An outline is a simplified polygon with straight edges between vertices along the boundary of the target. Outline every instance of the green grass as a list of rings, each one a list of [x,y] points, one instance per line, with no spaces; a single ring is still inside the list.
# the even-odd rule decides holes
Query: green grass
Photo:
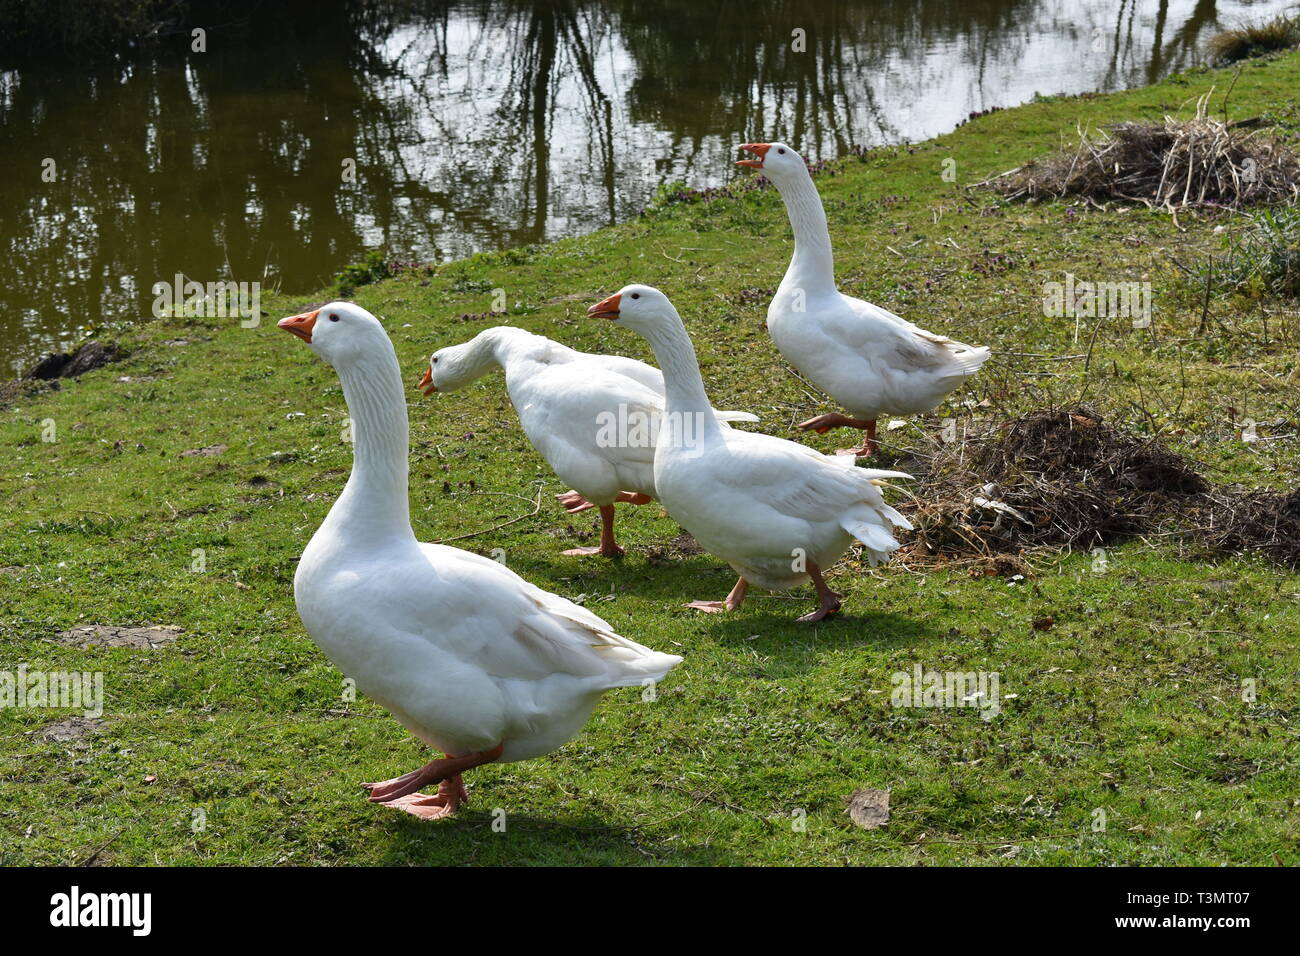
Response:
[[[427,753],[369,700],[345,701],[342,679],[302,631],[292,603],[293,563],[340,489],[350,464],[341,391],[332,371],[270,321],[246,330],[235,320],[176,319],[139,324],[128,360],[14,402],[1,412],[0,669],[102,671],[108,703],[98,735],[49,744],[37,732],[63,711],[0,709],[0,863],[106,863],[1263,864],[1300,862],[1297,756],[1300,576],[1248,557],[1207,556],[1164,536],[1113,546],[1101,572],[1088,554],[1031,555],[1036,575],[1021,581],[970,575],[965,568],[838,566],[831,584],[847,595],[842,619],[809,629],[791,619],[812,606],[811,588],[778,598],[758,591],[734,617],[699,617],[678,607],[686,599],[723,596],[733,580],[718,560],[673,549],[678,527],[655,507],[621,509],[622,563],[560,557],[559,550],[595,538],[595,516],[567,517],[550,499],[563,489],[522,435],[498,377],[412,405],[412,519],[422,540],[485,532],[457,543],[484,553],[498,547],[525,578],[589,605],[628,636],[687,658],[649,703],[633,690],[608,695],[584,733],[553,756],[473,772],[471,806],[455,820],[429,825],[365,803],[356,784],[412,769]],[[1297,461],[1296,315],[1266,296],[1209,298],[1186,273],[1221,248],[1213,227],[1239,228],[1234,217],[1049,205],[1019,206],[960,188],[1050,150],[1080,125],[1162,117],[1229,76],[1199,71],[1118,96],[1047,100],[981,118],[938,140],[849,159],[821,178],[844,288],[998,354],[973,385],[915,427],[886,433],[895,454],[924,449],[943,418],[973,416],[978,424],[1084,394],[1105,412],[1194,456],[1214,480],[1292,488]],[[792,423],[829,408],[785,369],[761,324],[790,252],[789,227],[773,190],[748,190],[707,202],[668,202],[636,221],[581,238],[412,271],[357,289],[357,301],[385,319],[412,384],[430,352],[504,320],[582,348],[648,356],[639,338],[584,314],[588,304],[632,280],[659,285],[675,300],[696,340],[715,405],[760,413],[765,431],[795,437]],[[1092,281],[1151,281],[1155,325],[1043,317],[1043,284],[1070,273]],[[892,673],[924,669],[998,672],[1005,711],[987,722],[974,710],[891,707]],[[1249,64],[1231,93],[1234,114],[1267,114],[1295,135],[1300,54]],[[180,640],[155,650],[77,649],[52,640],[59,631],[86,623],[182,626]],[[892,820],[875,832],[854,828],[843,808],[858,787],[891,789]],[[497,288],[506,290],[510,316],[483,319]],[[310,296],[270,302],[271,318],[298,312]],[[1237,436],[1247,416],[1268,440],[1246,445]],[[834,434],[804,439],[829,452],[845,438]],[[957,185],[941,178],[947,158],[957,161]],[[58,442],[40,440],[44,421],[54,421]],[[206,552],[206,571],[191,571],[195,548]]]
[[[1208,261],[1202,271],[1204,281],[1213,289],[1244,295],[1260,295],[1300,300],[1300,211],[1293,207],[1266,209],[1250,214],[1248,224],[1229,233],[1223,254]]]

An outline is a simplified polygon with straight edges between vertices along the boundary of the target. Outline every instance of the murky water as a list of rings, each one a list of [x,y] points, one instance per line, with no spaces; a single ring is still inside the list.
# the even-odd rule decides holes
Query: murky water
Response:
[[[73,345],[87,329],[150,314],[153,284],[180,274],[203,283],[228,279],[296,291],[315,290],[368,249],[384,248],[393,259],[428,261],[586,231],[632,216],[667,180],[714,186],[735,176],[736,143],[778,138],[801,147],[809,158],[831,158],[852,146],[918,140],[950,129],[971,111],[1017,104],[1041,93],[1108,90],[1147,82],[1201,60],[1200,47],[1214,29],[1270,16],[1295,2],[1184,0],[884,0],[855,3],[807,0],[700,3],[696,0],[488,0],[388,7],[372,0],[332,19],[303,4],[267,4],[274,20],[209,26],[205,53],[191,52],[188,32],[164,41],[141,59],[93,66],[58,58],[0,72],[0,238],[6,255],[0,279],[0,350],[14,372],[45,350]]]

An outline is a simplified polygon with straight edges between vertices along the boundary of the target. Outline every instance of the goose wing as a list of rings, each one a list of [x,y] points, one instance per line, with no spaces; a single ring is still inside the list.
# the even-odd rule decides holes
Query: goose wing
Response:
[[[890,365],[906,372],[943,373],[972,376],[992,354],[987,347],[973,347],[946,336],[928,331],[881,307],[857,298],[840,296],[846,305],[838,327],[852,349],[888,357]]]
[[[657,652],[617,634],[607,621],[571,601],[531,584],[497,561],[451,547],[429,544],[421,546],[444,586],[457,592],[454,602],[463,615],[452,623],[452,636],[440,632],[439,642],[462,660],[501,680],[540,680],[559,674],[592,681],[598,687],[636,686],[646,679],[659,680],[682,658]],[[445,615],[451,609],[442,604],[437,612]]]
[[[715,472],[718,483],[748,497],[755,503],[773,509],[779,513],[812,522],[837,520],[848,510],[863,504],[879,511],[897,525],[906,527],[906,519],[885,502],[876,481],[887,478],[911,478],[902,472],[857,468],[850,456],[827,456],[800,444],[773,436],[742,432],[730,432],[726,441],[728,457]]]
[[[557,473],[570,474],[600,461],[615,467],[638,466],[652,467],[654,458],[654,430],[663,410],[663,398],[654,391],[630,379],[582,362],[548,370],[530,379],[515,397],[516,408],[530,440]]]

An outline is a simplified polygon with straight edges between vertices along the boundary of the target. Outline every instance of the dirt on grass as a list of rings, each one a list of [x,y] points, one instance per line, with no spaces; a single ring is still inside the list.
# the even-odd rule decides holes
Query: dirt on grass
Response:
[[[101,625],[89,625],[74,628],[61,632],[57,637],[58,642],[86,649],[93,647],[125,647],[150,649],[174,642],[182,632],[180,628],[175,626],[128,627]]]
[[[654,545],[646,549],[646,560],[652,565],[658,566],[675,564],[691,556],[703,553],[703,550],[693,536],[684,531],[665,543]]]
[[[75,716],[54,721],[40,728],[39,735],[42,740],[52,743],[71,743],[98,732],[104,727],[105,722],[102,718]]]

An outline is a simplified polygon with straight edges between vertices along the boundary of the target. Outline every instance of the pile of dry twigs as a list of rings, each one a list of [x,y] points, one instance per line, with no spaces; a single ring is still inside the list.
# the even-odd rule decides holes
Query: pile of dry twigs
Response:
[[[1123,122],[1098,130],[1080,128],[1078,145],[980,183],[1012,199],[1048,199],[1075,196],[1097,205],[1110,201],[1127,201],[1172,211],[1187,207],[1212,205],[1236,207],[1257,203],[1294,202],[1300,195],[1300,159],[1291,148],[1266,134],[1259,120],[1231,122],[1208,115],[1211,90],[1198,100],[1194,117],[1182,120],[1167,116],[1162,124]]]
[[[1257,552],[1294,567],[1300,567],[1300,491],[1285,493],[1250,491],[1211,485],[1186,458],[1169,449],[1158,437],[1144,437],[1106,423],[1098,412],[1087,405],[1030,412],[991,427],[960,442],[939,445],[928,462],[901,462],[902,469],[914,469],[921,481],[916,499],[904,508],[915,526],[905,545],[911,558],[955,559],[1017,553],[1033,547],[1090,548],[1158,530],[1171,530],[1218,553]]]

